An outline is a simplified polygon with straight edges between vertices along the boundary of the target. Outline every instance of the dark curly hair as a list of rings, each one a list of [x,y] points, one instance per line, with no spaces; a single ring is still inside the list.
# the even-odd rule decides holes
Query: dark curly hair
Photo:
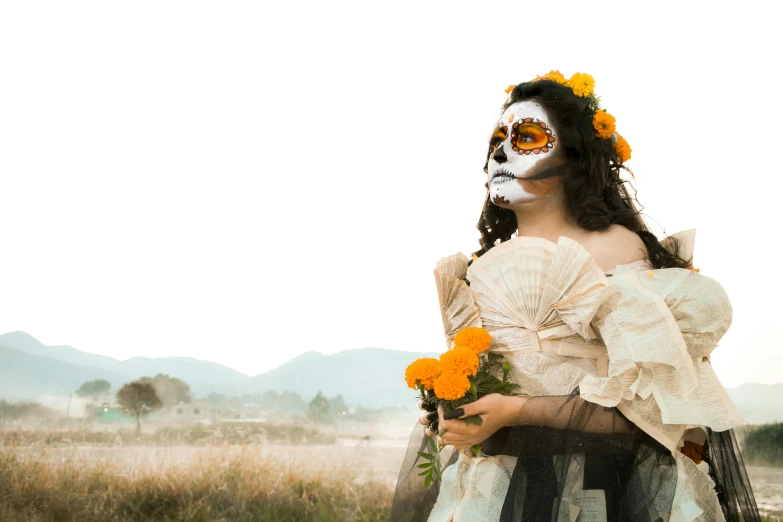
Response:
[[[641,217],[635,190],[628,181],[621,179],[620,170],[633,173],[619,162],[611,139],[597,139],[592,122],[594,113],[590,98],[575,95],[571,88],[547,79],[518,84],[513,90],[502,110],[517,102],[532,99],[542,103],[558,132],[558,145],[564,147],[567,167],[562,177],[567,218],[577,226],[588,231],[603,231],[615,224],[622,225],[639,235],[647,248],[649,260],[655,268],[686,268],[691,261],[680,258],[676,242],[672,241],[672,248],[668,251],[647,228]],[[488,193],[477,227],[481,233],[480,244],[482,248],[473,254],[480,257],[496,244],[509,240],[517,229],[516,215],[512,210],[501,208],[492,203]],[[490,147],[484,168],[485,173],[491,151]]]

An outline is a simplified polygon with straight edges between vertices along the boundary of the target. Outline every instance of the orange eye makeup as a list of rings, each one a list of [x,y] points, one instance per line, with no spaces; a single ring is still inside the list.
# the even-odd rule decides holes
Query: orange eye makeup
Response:
[[[490,146],[492,153],[508,138],[508,126],[503,126],[495,129],[490,139]]]
[[[551,151],[555,143],[555,138],[551,130],[546,123],[535,118],[524,118],[512,124],[511,140],[512,150],[521,155],[525,155],[545,153]]]

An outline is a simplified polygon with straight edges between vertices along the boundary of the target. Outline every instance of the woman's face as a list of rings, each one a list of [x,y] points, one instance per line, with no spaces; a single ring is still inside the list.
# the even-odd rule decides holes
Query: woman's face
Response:
[[[487,184],[492,202],[496,205],[506,208],[510,208],[544,198],[560,186],[561,166],[566,162],[562,148],[558,143],[556,131],[543,107],[533,99],[515,103],[506,109],[493,132],[490,142],[490,153],[487,169]]]

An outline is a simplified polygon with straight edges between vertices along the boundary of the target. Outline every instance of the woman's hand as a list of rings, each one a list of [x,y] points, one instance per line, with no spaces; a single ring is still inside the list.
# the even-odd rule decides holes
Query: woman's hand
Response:
[[[526,397],[506,396],[497,393],[487,395],[474,402],[466,404],[450,412],[445,412],[439,406],[440,428],[446,432],[437,438],[440,445],[452,445],[459,450],[467,449],[484,441],[502,427],[515,424],[522,406],[526,400]],[[482,420],[481,425],[469,424],[460,419],[476,415],[480,416]]]
[[[426,411],[420,416],[419,421],[422,424],[426,425],[425,432],[426,436],[433,437],[438,434],[439,414],[437,410],[431,411],[427,411],[420,399],[418,405],[419,409]]]

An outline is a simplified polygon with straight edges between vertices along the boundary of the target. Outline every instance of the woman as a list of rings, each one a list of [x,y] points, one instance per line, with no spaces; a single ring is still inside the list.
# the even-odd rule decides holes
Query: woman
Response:
[[[759,520],[759,516],[731,428],[742,422],[709,365],[709,354],[731,322],[731,307],[720,285],[691,268],[692,235],[666,239],[663,244],[647,230],[620,174],[631,148],[615,130],[614,118],[599,107],[591,76],[578,73],[568,80],[557,71],[513,87],[491,138],[485,168],[488,193],[479,223],[481,249],[475,252],[465,279],[475,302],[475,319],[460,326],[482,326],[493,335],[492,351],[501,352],[512,365],[511,377],[521,387],[519,396],[489,395],[454,411],[425,412],[419,422],[428,427],[415,430],[397,485],[391,520],[469,521],[632,520]],[[417,470],[418,453],[432,435],[451,452],[441,482],[425,489]],[[540,257],[544,273],[547,289],[531,289],[528,278],[513,291],[508,282],[524,276]],[[579,291],[567,288],[571,270],[585,283]],[[561,286],[564,290],[548,304],[540,296]],[[480,414],[481,426],[459,419]],[[474,444],[482,444],[480,456],[469,452]],[[536,303],[527,316],[525,300]],[[541,291],[535,300],[523,293]],[[447,337],[453,337],[453,328],[447,325]]]

